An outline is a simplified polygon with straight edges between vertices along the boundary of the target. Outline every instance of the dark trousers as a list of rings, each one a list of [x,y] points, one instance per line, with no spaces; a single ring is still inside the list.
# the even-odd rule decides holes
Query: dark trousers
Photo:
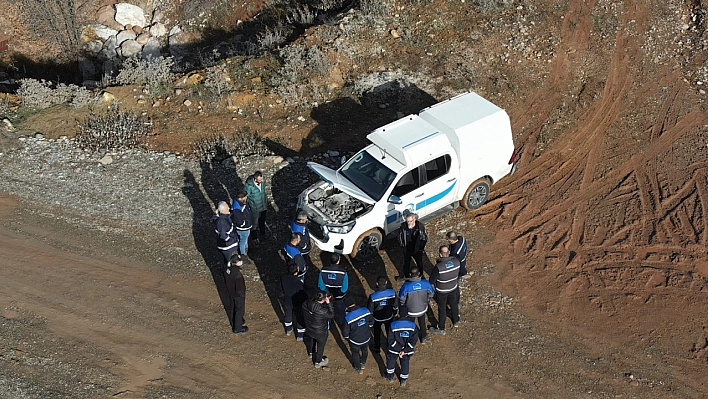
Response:
[[[300,306],[294,307],[291,305],[284,304],[284,324],[286,331],[291,331],[293,328],[293,320],[295,321],[296,333],[296,337],[303,337],[305,330],[303,320],[302,309]]]
[[[426,314],[426,312],[419,316],[410,316],[408,315],[406,306],[401,306],[399,309],[399,313],[402,318],[417,319],[418,326],[419,330],[419,338],[421,342],[427,337]]]
[[[258,232],[261,236],[266,234],[266,229],[265,225],[266,219],[266,210],[258,212],[254,212],[252,215],[252,221],[251,236],[254,240],[258,238]]]
[[[419,251],[415,252],[412,249],[404,248],[404,258],[403,269],[404,277],[410,277],[411,259],[412,257],[415,261],[416,265],[421,273],[421,278],[423,275],[423,251]]]
[[[447,307],[449,304],[451,311],[451,317],[453,324],[459,322],[459,303],[460,297],[459,286],[455,290],[445,293],[436,292],[436,301],[438,305],[438,328],[444,330],[446,322]]]
[[[345,307],[343,299],[336,299],[332,301],[335,312],[335,319],[341,331],[343,331],[344,326],[346,321],[345,318],[346,314],[345,313]]]
[[[352,355],[352,363],[355,369],[359,369],[365,364],[368,358],[368,344],[358,345],[351,342],[349,344]]]
[[[232,305],[230,319],[232,330],[235,333],[241,332],[242,328],[245,323],[244,315],[245,313],[245,297],[231,298]]]
[[[312,354],[313,363],[320,363],[322,360],[324,349],[328,338],[328,334],[321,337],[311,337],[306,333],[304,337],[304,341],[308,350],[308,352]]]
[[[409,376],[409,364],[411,355],[404,354],[402,358],[396,353],[392,353],[389,351],[387,351],[386,372],[388,377],[392,377],[394,373],[397,360],[400,359],[400,380],[407,380]]]
[[[468,274],[468,270],[466,268],[466,261],[463,265],[463,263],[461,263],[459,276],[461,277]]]
[[[381,347],[381,337],[382,333],[381,330],[383,326],[385,329],[387,338],[390,330],[391,320],[382,322],[380,321],[374,321],[373,329],[374,341],[374,349],[378,351]]]

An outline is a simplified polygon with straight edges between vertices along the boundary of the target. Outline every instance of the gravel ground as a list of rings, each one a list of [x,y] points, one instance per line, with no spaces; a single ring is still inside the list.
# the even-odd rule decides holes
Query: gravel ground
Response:
[[[198,236],[211,231],[210,218],[218,202],[222,200],[230,201],[248,177],[256,170],[262,170],[268,182],[269,196],[272,208],[268,215],[268,223],[276,237],[284,239],[288,221],[294,214],[298,193],[316,180],[316,175],[307,169],[305,161],[312,160],[333,166],[339,162],[338,153],[332,151],[309,159],[299,158],[285,160],[278,155],[248,157],[240,160],[233,158],[206,163],[176,154],[138,149],[104,153],[93,153],[80,149],[72,139],[46,139],[37,133],[34,138],[3,133],[0,142],[0,190],[38,204],[42,204],[42,209],[33,210],[44,216],[60,219],[75,225],[135,237],[143,237],[147,242],[167,237],[167,251],[186,256],[185,246],[200,245]],[[202,260],[192,255],[194,270],[205,273]],[[213,236],[204,237],[204,243],[213,241]]]

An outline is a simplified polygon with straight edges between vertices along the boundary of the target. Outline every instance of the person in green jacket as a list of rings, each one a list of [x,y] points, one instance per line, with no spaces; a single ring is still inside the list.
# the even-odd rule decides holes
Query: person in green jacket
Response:
[[[266,234],[266,226],[265,221],[268,204],[266,193],[266,181],[261,171],[257,171],[247,179],[244,186],[244,190],[247,194],[247,199],[249,207],[251,208],[253,221],[252,222],[251,236],[254,240],[258,240],[258,233],[264,237]]]

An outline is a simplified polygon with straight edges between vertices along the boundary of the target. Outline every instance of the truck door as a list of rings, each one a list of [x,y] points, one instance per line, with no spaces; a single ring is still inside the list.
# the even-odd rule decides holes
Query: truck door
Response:
[[[421,168],[421,196],[417,198],[416,207],[418,210],[419,217],[430,214],[454,202],[458,191],[459,169],[455,158],[448,154],[445,154],[425,163]]]
[[[403,215],[404,211],[417,212],[415,205],[420,198],[416,198],[420,193],[420,167],[416,167],[401,175],[395,183],[390,195],[400,199],[399,205],[390,201],[387,204],[386,229],[387,234],[397,229],[403,221]]]

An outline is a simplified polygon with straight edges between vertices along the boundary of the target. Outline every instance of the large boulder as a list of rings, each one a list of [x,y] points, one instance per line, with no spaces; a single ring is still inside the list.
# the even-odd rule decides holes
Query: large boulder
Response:
[[[150,37],[143,47],[142,54],[143,59],[150,59],[155,60],[161,56],[160,48],[160,44],[157,38],[153,37]]]
[[[118,3],[114,5],[115,9],[115,21],[123,26],[128,25],[138,26],[143,27],[147,25],[146,18],[143,9],[137,6],[131,4],[125,3]]]
[[[97,12],[96,17],[96,21],[100,24],[104,25],[116,30],[119,30],[123,28],[123,26],[115,20],[116,11],[113,5],[105,5],[100,8]]]
[[[132,30],[124,30],[119,32],[116,36],[116,43],[119,47],[124,41],[129,40],[135,40],[137,36]]]
[[[97,38],[103,41],[107,40],[111,36],[117,35],[119,31],[108,26],[101,24],[92,24],[83,27],[82,34],[82,38],[85,41],[91,41]]]
[[[134,40],[127,40],[122,42],[120,46],[120,55],[125,58],[129,58],[138,54],[142,51],[143,46],[138,43]]]
[[[167,30],[164,24],[157,22],[150,26],[148,29],[151,35],[155,37],[162,37],[166,35],[167,34]]]
[[[116,36],[111,36],[104,42],[103,47],[100,53],[101,57],[106,60],[111,60],[117,58],[116,47],[117,47]]]

